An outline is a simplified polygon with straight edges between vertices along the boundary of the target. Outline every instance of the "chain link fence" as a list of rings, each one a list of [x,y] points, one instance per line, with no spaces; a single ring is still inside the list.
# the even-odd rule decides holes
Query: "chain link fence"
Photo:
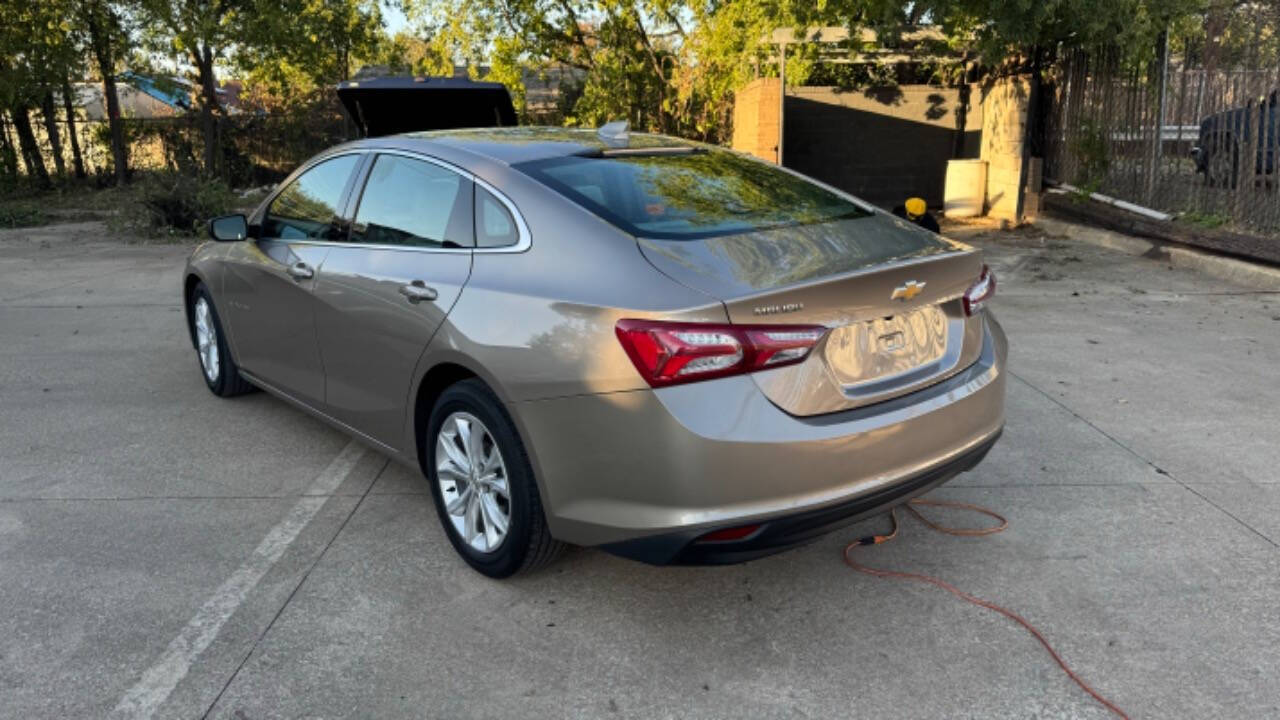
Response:
[[[251,187],[277,182],[314,153],[353,137],[355,131],[335,99],[321,99],[277,112],[245,112],[215,116],[216,167],[211,174],[236,187]],[[163,117],[123,119],[130,172],[171,171],[191,175],[203,173],[205,140],[199,112]],[[75,132],[87,174],[110,183],[113,170],[109,124],[104,120],[90,120],[82,117],[75,122]],[[33,111],[31,126],[49,174],[54,173],[54,147],[42,117]],[[64,116],[54,120],[67,173],[73,165],[68,125]],[[4,122],[0,129],[7,136],[10,147],[17,148],[16,134],[10,123]],[[20,175],[25,177],[25,164],[19,163]],[[10,184],[20,178],[9,178]]]
[[[1280,109],[1277,105],[1277,90],[1280,86],[1280,63],[1247,56],[1240,63],[1224,67],[1176,56],[1165,46],[1137,59],[1131,48],[1107,47],[1070,51],[1059,65],[1053,90],[1054,101],[1047,118],[1046,177],[1180,216],[1184,220],[1210,228],[1223,227],[1262,235],[1280,234],[1280,194],[1277,161],[1280,157]]]

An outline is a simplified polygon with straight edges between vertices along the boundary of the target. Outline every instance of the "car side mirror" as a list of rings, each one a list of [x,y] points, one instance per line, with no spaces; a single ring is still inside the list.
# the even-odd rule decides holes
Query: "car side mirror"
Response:
[[[248,235],[248,226],[246,217],[242,214],[234,214],[214,218],[209,221],[209,234],[212,239],[224,242],[243,241]]]

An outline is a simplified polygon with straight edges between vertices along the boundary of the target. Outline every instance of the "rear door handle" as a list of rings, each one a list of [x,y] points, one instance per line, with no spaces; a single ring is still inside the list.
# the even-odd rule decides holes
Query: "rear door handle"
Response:
[[[434,288],[428,287],[420,280],[415,280],[408,284],[400,287],[399,292],[408,299],[409,303],[416,304],[422,301],[433,301],[437,299],[438,293]]]
[[[314,275],[314,270],[304,262],[299,262],[288,267],[287,272],[290,276],[296,280],[311,279]]]

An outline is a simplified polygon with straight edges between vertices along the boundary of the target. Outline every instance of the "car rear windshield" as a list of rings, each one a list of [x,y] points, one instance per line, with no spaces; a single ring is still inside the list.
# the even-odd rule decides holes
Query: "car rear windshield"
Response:
[[[655,239],[688,240],[866,216],[871,212],[830,191],[770,165],[726,151],[693,149],[685,153],[622,154],[611,156],[567,156],[518,164],[514,166],[632,235]]]

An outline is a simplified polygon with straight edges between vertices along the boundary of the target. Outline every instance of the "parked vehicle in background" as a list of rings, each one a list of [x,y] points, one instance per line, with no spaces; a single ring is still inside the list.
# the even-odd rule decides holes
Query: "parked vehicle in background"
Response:
[[[542,128],[498,128],[407,134],[362,140],[332,148],[297,169],[251,216],[227,216],[210,223],[215,240],[196,249],[184,272],[185,303],[203,377],[212,392],[226,397],[260,386],[425,473],[440,519],[454,548],[476,570],[498,578],[543,564],[565,543],[593,546],[651,563],[726,563],[777,552],[921,494],[981,461],[1004,427],[1005,335],[985,307],[996,286],[979,253],[787,170],[719,148],[612,127],[609,132]]]
[[[1206,184],[1224,187],[1234,187],[1240,178],[1242,157],[1254,167],[1244,169],[1248,175],[1272,175],[1276,172],[1277,153],[1280,146],[1280,110],[1277,106],[1278,91],[1273,91],[1256,106],[1232,108],[1205,118],[1201,123],[1198,145],[1191,150],[1198,172],[1204,173]]]

